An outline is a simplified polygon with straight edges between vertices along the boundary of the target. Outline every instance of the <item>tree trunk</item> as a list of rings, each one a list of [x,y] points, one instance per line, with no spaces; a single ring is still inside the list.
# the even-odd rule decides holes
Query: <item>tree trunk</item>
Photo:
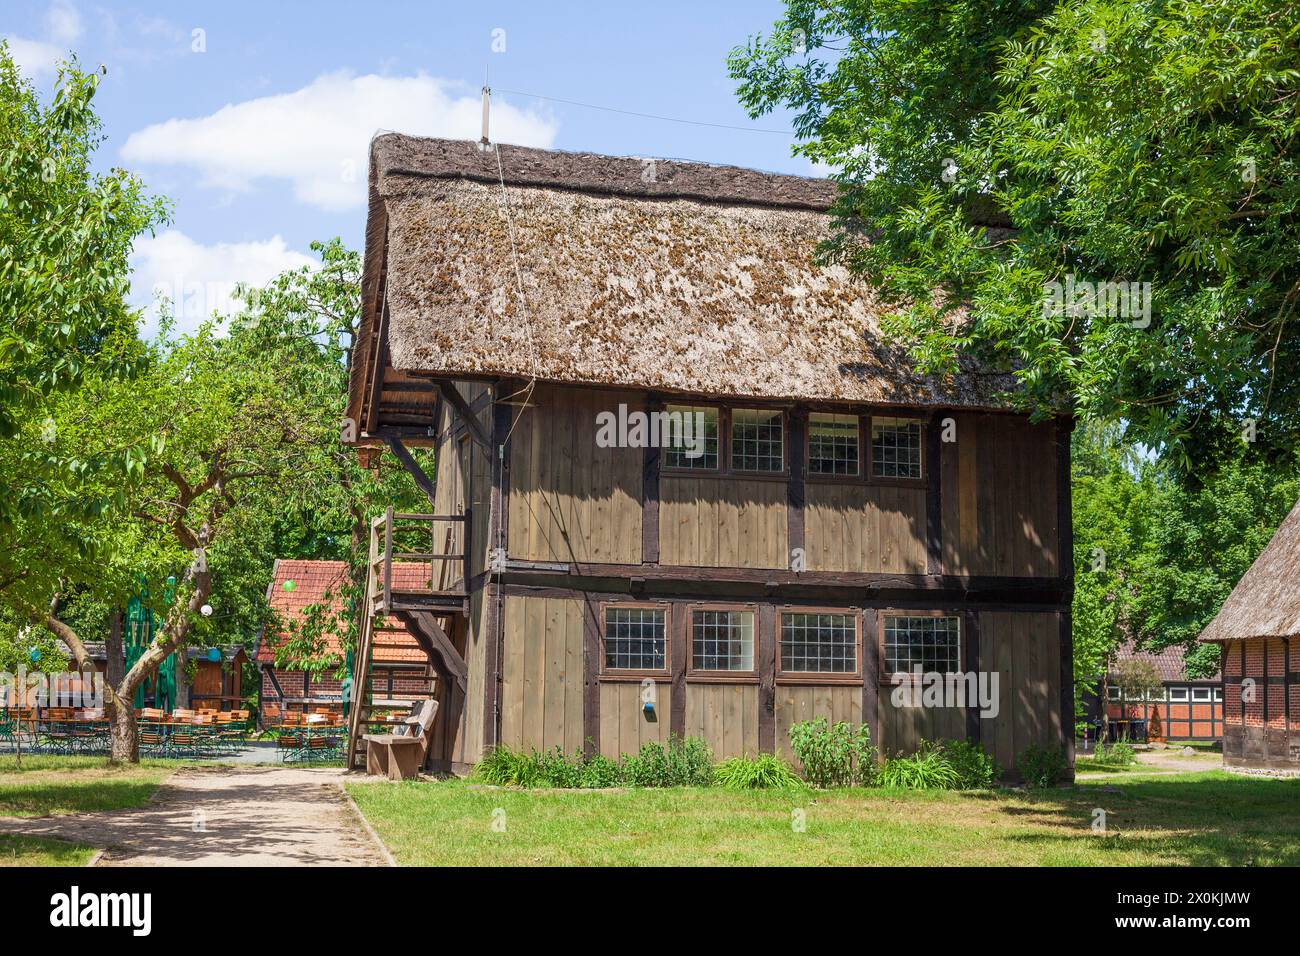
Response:
[[[176,697],[174,707],[182,709],[191,709],[191,689],[188,677],[188,656],[186,647],[180,647],[175,652]]]
[[[122,615],[120,610],[115,610],[111,616],[110,627],[105,646],[107,659],[104,680],[105,688],[117,688],[121,686],[125,677],[125,660],[123,642]],[[116,698],[113,694],[105,693],[104,705],[106,718],[112,721]]]
[[[122,706],[114,706],[110,728],[110,737],[111,741],[110,762],[115,763],[127,762],[138,763],[140,758],[136,716],[128,698],[122,699]]]

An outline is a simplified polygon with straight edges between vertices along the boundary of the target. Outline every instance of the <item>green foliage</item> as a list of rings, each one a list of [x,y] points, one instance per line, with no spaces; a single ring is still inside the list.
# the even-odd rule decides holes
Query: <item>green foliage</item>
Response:
[[[1023,750],[1017,759],[1017,768],[1026,786],[1037,789],[1047,788],[1053,786],[1065,778],[1068,769],[1068,765],[1064,754],[1060,747],[1048,747],[1037,745],[1031,745]]]
[[[898,756],[887,759],[881,767],[878,777],[879,784],[886,787],[918,790],[957,789],[962,782],[959,773],[942,745],[922,741],[916,753],[909,756]]]
[[[623,755],[622,766],[624,782],[630,787],[708,786],[712,781],[712,752],[701,738],[690,737],[682,740],[671,734],[667,745],[646,741],[636,755]]]
[[[725,789],[738,790],[765,789],[799,789],[805,784],[791,767],[774,754],[762,754],[755,757],[741,756],[726,760],[714,767],[714,782]]]
[[[617,761],[611,759],[598,752],[594,752],[591,756],[583,758],[581,766],[579,786],[586,789],[604,789],[618,787],[622,782],[622,772]]]
[[[486,752],[473,769],[473,777],[489,785],[502,786],[532,787],[538,786],[541,779],[540,761],[536,750],[528,752],[515,751],[504,745],[497,745]]]
[[[789,733],[792,749],[801,766],[804,779],[815,787],[824,788],[857,785],[867,786],[873,784],[877,766],[877,751],[871,744],[869,727],[864,723],[855,730],[846,721],[830,726],[827,718],[817,718],[810,721],[799,722],[791,726]]]
[[[587,756],[581,753],[567,755],[558,747],[548,751],[515,751],[503,744],[490,749],[474,768],[473,776],[482,782],[498,786],[576,788],[709,786],[713,781],[712,753],[702,739],[691,737],[682,740],[673,735],[666,746],[648,741],[636,755],[624,755],[619,763],[598,753]]]
[[[1040,412],[1071,408],[1086,418],[1129,422],[1132,439],[1166,452],[1181,470],[1206,467],[1228,449],[1219,416],[1260,419],[1261,457],[1291,454],[1300,434],[1300,327],[1294,319],[1300,296],[1300,203],[1296,47],[1300,8],[1289,0],[1192,0],[1155,4],[1131,0],[968,0],[935,5],[883,0],[790,0],[770,32],[732,51],[728,64],[741,102],[754,117],[778,108],[793,110],[798,153],[835,168],[843,190],[834,234],[823,253],[865,277],[898,310],[886,323],[929,371],[951,371],[961,350],[1014,373],[1025,405]],[[1044,287],[1069,275],[1088,280],[1153,283],[1150,327],[1134,328],[1128,316],[1052,314],[1044,308]]]
[[[1001,769],[992,756],[977,743],[961,740],[950,740],[942,744],[943,753],[956,773],[955,789],[969,790],[978,789],[990,789],[996,785],[1001,776]]]
[[[1117,663],[1113,668],[1115,683],[1122,691],[1127,700],[1143,700],[1162,689],[1162,682],[1158,671],[1153,663],[1146,660],[1130,659]]]
[[[132,242],[167,219],[164,202],[148,197],[137,179],[119,168],[97,174],[95,152],[102,139],[93,100],[103,75],[81,71],[74,60],[61,66],[52,98],[45,104],[16,67],[7,44],[0,40],[0,489],[0,606],[25,623],[31,606],[46,607],[62,578],[89,579],[102,575],[97,558],[108,537],[96,525],[104,515],[120,514],[126,504],[122,487],[139,474],[141,455],[128,441],[83,445],[76,440],[76,424],[61,413],[86,381],[120,381],[138,375],[148,360],[135,335],[138,315],[125,305]]]
[[[1117,742],[1113,744],[1099,743],[1091,757],[1091,763],[1092,767],[1108,769],[1112,768],[1119,769],[1131,766],[1136,763],[1136,752],[1132,746],[1124,742]]]

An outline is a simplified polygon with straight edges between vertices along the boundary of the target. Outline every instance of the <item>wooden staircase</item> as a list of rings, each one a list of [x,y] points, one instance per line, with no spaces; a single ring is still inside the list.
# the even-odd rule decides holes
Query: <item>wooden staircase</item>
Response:
[[[455,688],[463,701],[467,678],[466,663],[452,640],[457,619],[469,614],[469,599],[466,584],[469,578],[471,512],[460,515],[428,515],[395,513],[390,506],[383,515],[372,520],[366,590],[358,644],[354,660],[348,728],[347,767],[356,771],[365,769],[365,745],[362,739],[374,711],[400,708],[401,702],[372,698],[372,670],[376,635],[401,632],[411,634],[432,665],[436,676],[429,694],[443,699]],[[431,545],[428,551],[395,551],[394,538],[409,540],[413,535],[423,539],[426,523]],[[453,550],[457,526],[460,530],[461,547]],[[441,712],[457,713],[444,703]]]

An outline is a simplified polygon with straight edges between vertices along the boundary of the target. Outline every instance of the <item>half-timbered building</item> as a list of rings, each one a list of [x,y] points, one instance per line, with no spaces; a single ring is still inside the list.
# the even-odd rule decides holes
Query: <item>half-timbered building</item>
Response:
[[[1034,421],[1005,407],[1006,378],[967,362],[949,379],[926,378],[880,332],[887,306],[840,265],[814,265],[815,244],[828,235],[832,182],[734,168],[381,135],[372,142],[361,326],[351,356],[346,438],[366,451],[389,449],[429,495],[430,513],[376,516],[366,619],[407,621],[440,676],[440,717],[452,731],[433,763],[459,771],[495,745],[627,753],[673,734],[703,736],[717,756],[787,750],[790,725],[815,716],[866,724],[885,752],[908,752],[924,739],[978,739],[1008,771],[1028,745],[1070,747],[1072,732],[1070,601],[1072,590],[1068,419]],[[989,700],[896,694],[919,674],[993,676]],[[390,568],[420,562],[427,570],[419,587],[397,586]],[[436,448],[436,474],[420,469],[409,448]]]
[[[1300,502],[1296,503],[1269,543],[1225,601],[1217,616],[1202,632],[1199,640],[1219,644],[1224,704],[1223,754],[1225,766],[1258,769],[1300,770],[1300,589],[1295,582],[1300,571]]]

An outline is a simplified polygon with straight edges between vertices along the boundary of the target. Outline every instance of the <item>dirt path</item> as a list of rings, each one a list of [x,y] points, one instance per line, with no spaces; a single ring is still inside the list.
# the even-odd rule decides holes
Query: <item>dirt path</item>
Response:
[[[139,809],[99,814],[80,814],[34,819],[0,818],[0,833],[56,837],[106,849],[99,866],[286,866],[327,865],[384,866],[382,853],[357,819],[339,789],[342,770],[214,767],[180,770],[161,785],[149,804]]]

